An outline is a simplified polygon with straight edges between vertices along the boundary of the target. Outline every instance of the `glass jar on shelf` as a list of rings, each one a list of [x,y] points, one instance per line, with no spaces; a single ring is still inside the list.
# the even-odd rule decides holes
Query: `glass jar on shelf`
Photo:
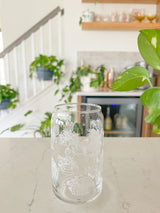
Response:
[[[126,13],[121,11],[120,11],[118,15],[118,22],[126,22]]]
[[[110,16],[110,21],[113,22],[118,22],[118,13],[116,12],[112,12]]]

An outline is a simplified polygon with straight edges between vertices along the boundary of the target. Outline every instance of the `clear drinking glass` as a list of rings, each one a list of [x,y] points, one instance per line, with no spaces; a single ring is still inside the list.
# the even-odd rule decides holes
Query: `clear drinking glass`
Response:
[[[62,200],[72,203],[83,203],[94,200],[101,193],[102,189],[102,181],[103,159],[103,138],[104,134],[103,125],[103,117],[100,106],[92,104],[64,104],[56,106],[52,116],[51,145],[51,149],[52,155],[51,159],[52,179],[53,190],[54,190],[56,196]]]

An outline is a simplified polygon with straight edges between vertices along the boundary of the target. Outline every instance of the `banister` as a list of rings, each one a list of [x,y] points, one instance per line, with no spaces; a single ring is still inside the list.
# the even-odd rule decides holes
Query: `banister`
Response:
[[[45,24],[51,19],[56,16],[60,11],[62,15],[64,14],[64,10],[62,9],[58,6],[57,8],[56,8],[52,11],[46,16],[38,22],[26,32],[17,39],[14,41],[0,53],[0,58],[2,58],[11,51],[23,41],[27,39],[32,33],[36,32],[39,28]]]

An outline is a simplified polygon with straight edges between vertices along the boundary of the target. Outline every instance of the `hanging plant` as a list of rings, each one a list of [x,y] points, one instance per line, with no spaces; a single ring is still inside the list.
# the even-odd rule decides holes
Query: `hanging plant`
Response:
[[[12,88],[11,89],[11,85],[9,84],[5,85],[0,85],[0,109],[16,108],[14,107],[16,107],[16,103],[19,101],[18,98],[18,92]]]
[[[39,56],[35,58],[35,60],[31,62],[29,69],[30,74],[29,75],[30,78],[32,78],[35,71],[37,72],[37,76],[39,80],[52,80],[53,77],[55,83],[58,84],[59,84],[60,80],[62,77],[64,73],[62,71],[62,67],[64,64],[64,60],[58,60],[56,56],[52,56],[42,55],[40,54]]]

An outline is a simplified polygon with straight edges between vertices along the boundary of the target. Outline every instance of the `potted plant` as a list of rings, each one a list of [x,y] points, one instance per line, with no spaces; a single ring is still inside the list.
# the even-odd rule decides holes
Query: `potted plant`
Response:
[[[8,85],[0,85],[0,110],[2,110],[10,108],[15,108],[16,106],[17,101],[18,103],[17,95],[18,97],[18,92],[15,90],[11,88],[10,84],[6,84]]]
[[[153,86],[150,79],[148,70],[146,68],[137,66],[129,69],[119,75],[118,77],[114,82],[111,87],[112,90],[121,91],[127,91],[135,89],[144,85],[148,82],[150,84],[150,88],[146,89],[140,98],[142,105],[148,108],[149,109],[149,113],[147,117],[145,118],[146,122],[153,124],[153,132],[157,134],[160,134],[160,87],[153,87]],[[138,46],[140,53],[147,64],[157,70],[160,70],[160,30],[150,29],[148,30],[141,30],[139,35],[138,38]]]
[[[37,72],[37,76],[39,80],[51,80],[54,75],[54,82],[57,84],[59,84],[59,82],[62,76],[63,76],[63,72],[61,70],[63,63],[64,65],[64,60],[58,60],[56,56],[49,56],[40,54],[38,57],[35,57],[35,60],[31,62],[30,66],[29,67],[30,74],[29,77],[32,78],[35,71]]]
[[[83,85],[83,81],[82,78],[90,75],[94,76],[90,78],[89,86],[94,88],[98,88],[104,80],[104,73],[106,69],[103,65],[98,66],[95,70],[90,66],[84,66],[84,65],[77,68],[76,72],[73,72],[69,80],[69,84],[65,86],[62,90],[61,99],[59,100],[64,100],[65,103],[70,102],[71,102],[73,94],[78,91],[82,89]],[[58,88],[55,92],[56,95],[59,91],[59,89]]]

